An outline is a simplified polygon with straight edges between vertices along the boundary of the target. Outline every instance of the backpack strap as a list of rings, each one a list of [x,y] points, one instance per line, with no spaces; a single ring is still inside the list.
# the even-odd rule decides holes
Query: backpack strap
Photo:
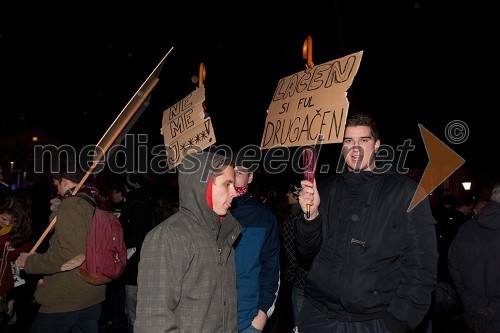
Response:
[[[83,195],[79,195],[78,193],[74,196],[77,196],[83,199],[89,203],[94,207],[96,207],[97,206],[95,202],[88,197]]]

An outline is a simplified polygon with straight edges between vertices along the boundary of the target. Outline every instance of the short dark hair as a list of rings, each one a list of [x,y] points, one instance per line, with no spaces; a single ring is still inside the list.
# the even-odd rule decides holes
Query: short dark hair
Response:
[[[51,174],[56,180],[60,181],[64,178],[71,181],[75,183],[79,183],[84,177],[86,173],[82,169],[78,163],[74,160],[62,160],[59,165],[59,169]]]
[[[358,112],[358,113],[349,114],[346,123],[345,127],[364,126],[368,126],[371,130],[371,134],[376,142],[379,138],[378,128],[376,123],[374,120],[370,115],[363,113]]]
[[[213,179],[214,180],[223,173],[226,168],[230,166],[234,168],[235,166],[235,164],[231,159],[225,158],[221,160],[220,160],[212,171],[212,175]]]

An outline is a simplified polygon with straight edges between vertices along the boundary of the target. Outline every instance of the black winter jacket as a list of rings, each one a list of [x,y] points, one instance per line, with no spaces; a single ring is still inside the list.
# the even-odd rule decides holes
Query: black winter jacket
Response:
[[[126,268],[122,276],[124,283],[128,285],[137,285],[138,266],[140,259],[140,253],[142,246],[144,240],[149,231],[155,227],[157,222],[155,218],[154,209],[154,203],[149,189],[140,187],[127,192],[123,216],[120,220],[122,223],[125,241],[127,248],[136,248],[136,252],[128,259]]]
[[[297,227],[297,239],[299,251],[305,256],[314,258],[306,283],[306,294],[311,303],[329,316],[341,321],[358,321],[384,318],[386,325],[394,331],[402,331],[406,328],[415,328],[423,319],[431,304],[431,295],[436,285],[438,256],[435,231],[435,222],[426,198],[408,213],[408,208],[418,185],[406,176],[394,173],[376,174],[372,172],[347,172],[320,184],[318,189],[321,199],[319,216],[310,222],[302,218]]]
[[[475,315],[476,322],[486,324],[485,319],[489,322],[497,322],[497,330],[500,326],[500,207],[500,203],[491,201],[483,208],[478,216],[471,219],[461,226],[449,250],[448,263],[451,278],[460,295],[465,315],[470,317]],[[487,331],[486,327],[482,327],[483,331]]]

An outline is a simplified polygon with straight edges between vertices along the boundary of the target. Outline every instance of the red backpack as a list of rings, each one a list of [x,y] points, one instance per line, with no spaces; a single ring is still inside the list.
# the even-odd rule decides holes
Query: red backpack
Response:
[[[120,222],[116,216],[110,212],[98,208],[92,200],[84,196],[79,196],[92,204],[95,208],[86,246],[85,260],[81,266],[77,268],[77,272],[82,279],[90,284],[97,285],[105,284],[121,276],[126,266],[127,259],[126,256],[126,246],[124,240],[122,227]]]

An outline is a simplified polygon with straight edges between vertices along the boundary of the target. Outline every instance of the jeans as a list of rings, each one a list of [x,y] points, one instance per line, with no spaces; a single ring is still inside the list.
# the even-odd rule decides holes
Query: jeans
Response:
[[[126,311],[128,318],[128,322],[129,332],[132,333],[136,317],[137,295],[138,289],[137,285],[125,285],[126,310]]]
[[[80,310],[70,312],[54,313],[38,313],[31,327],[30,333],[66,333],[70,331],[73,333],[94,333],[99,332],[99,326],[98,322],[101,312],[101,305],[100,303],[93,306]]]

